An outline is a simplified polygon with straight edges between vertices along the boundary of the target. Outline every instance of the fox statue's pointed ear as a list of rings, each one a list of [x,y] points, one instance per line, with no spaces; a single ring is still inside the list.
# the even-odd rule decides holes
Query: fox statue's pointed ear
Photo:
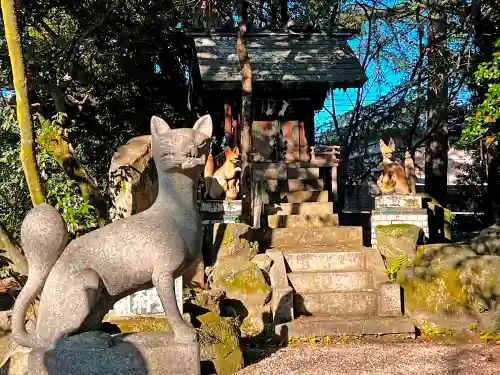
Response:
[[[386,146],[386,145],[383,139],[380,139],[379,143],[380,147]]]
[[[394,152],[396,148],[395,147],[395,143],[393,139],[391,138],[390,137],[389,145],[392,149]]]
[[[171,130],[171,129],[167,123],[162,119],[161,118],[156,116],[152,116],[151,121],[151,134],[154,136],[158,136],[158,134],[162,134]]]
[[[208,113],[198,119],[195,123],[193,127],[193,129],[197,130],[204,134],[208,137],[212,136],[213,129],[213,125],[211,117]]]
[[[237,145],[234,149],[235,154],[238,155],[240,154],[238,146]]]

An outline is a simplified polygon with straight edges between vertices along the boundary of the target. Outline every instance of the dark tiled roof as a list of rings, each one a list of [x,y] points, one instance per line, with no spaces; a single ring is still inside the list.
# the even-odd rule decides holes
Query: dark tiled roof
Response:
[[[358,60],[344,38],[332,38],[323,34],[296,35],[282,32],[274,33],[248,34],[247,47],[252,67],[253,81],[259,83],[327,83],[336,88],[360,87],[366,82],[367,77]],[[224,83],[241,82],[241,71],[236,52],[236,35],[220,34],[213,34],[209,36],[195,36],[195,43],[200,71],[202,80],[207,83]]]

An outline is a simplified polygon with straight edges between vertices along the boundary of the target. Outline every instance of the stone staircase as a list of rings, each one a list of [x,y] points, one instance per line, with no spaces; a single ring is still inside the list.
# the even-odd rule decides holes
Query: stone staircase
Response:
[[[320,177],[320,168],[312,166],[306,162],[294,162],[292,163],[254,163],[253,168],[255,177],[264,181],[266,193],[264,199],[264,207],[263,214],[267,220],[267,227],[272,228],[313,227],[321,227],[325,225],[338,225],[338,216],[333,213],[333,204],[329,199],[329,193],[324,188],[324,182]]]
[[[263,213],[267,219],[268,227],[260,230],[259,243],[268,249],[266,253],[273,261],[270,276],[273,289],[272,304],[276,333],[284,338],[291,337],[331,336],[372,334],[376,335],[397,333],[414,335],[415,327],[402,315],[401,294],[399,285],[389,282],[383,261],[378,251],[363,246],[362,228],[340,226],[319,174],[319,168],[312,168],[294,164],[271,164],[256,170],[265,182],[268,197]]]

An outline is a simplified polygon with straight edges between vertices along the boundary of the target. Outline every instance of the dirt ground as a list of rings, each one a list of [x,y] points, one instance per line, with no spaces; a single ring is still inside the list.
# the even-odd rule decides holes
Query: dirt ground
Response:
[[[323,347],[312,345],[293,346],[279,350],[271,356],[236,373],[236,375],[365,375],[418,375],[491,375],[500,374],[500,345],[483,345],[477,344],[447,345],[425,342],[408,341],[400,343],[372,343],[350,344],[335,344]]]

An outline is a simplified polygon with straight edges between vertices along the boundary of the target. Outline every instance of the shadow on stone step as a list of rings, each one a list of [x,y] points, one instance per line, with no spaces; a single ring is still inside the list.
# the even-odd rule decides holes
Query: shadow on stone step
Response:
[[[293,201],[289,202],[288,195],[285,194],[281,200],[281,203],[299,203],[315,202],[319,202],[319,200],[318,200],[322,192],[323,191],[310,191],[312,192],[307,192],[309,193],[307,198],[299,202],[297,202],[292,199],[292,200]]]

